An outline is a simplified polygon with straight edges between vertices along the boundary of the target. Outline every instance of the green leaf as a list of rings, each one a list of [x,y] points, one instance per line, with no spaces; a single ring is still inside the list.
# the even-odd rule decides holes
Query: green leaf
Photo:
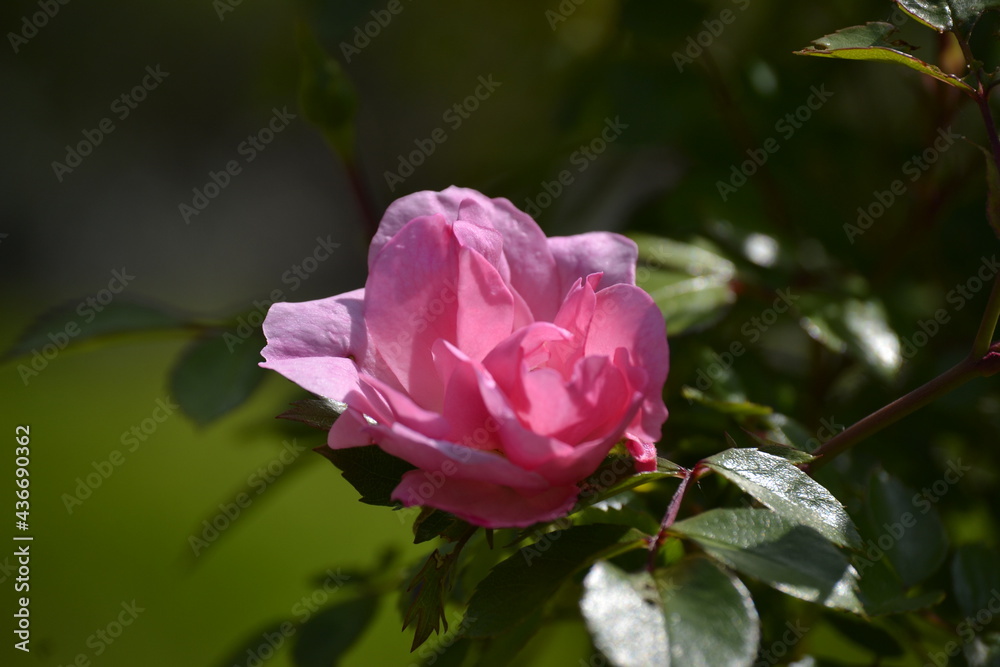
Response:
[[[446,555],[435,549],[428,557],[407,588],[406,607],[403,626],[404,630],[412,624],[415,630],[411,651],[415,650],[428,639],[432,632],[438,633],[442,623],[446,632],[448,627],[445,611],[445,603],[454,585],[456,570],[460,549],[456,548]]]
[[[276,417],[279,418],[297,421],[328,432],[335,421],[347,408],[346,404],[326,398],[314,398],[297,401],[292,403],[292,408]]]
[[[694,540],[710,555],[732,568],[758,579],[787,594],[830,607],[864,613],[857,595],[857,573],[840,551],[813,529],[793,522],[770,510],[762,509],[715,509],[673,524],[671,532]]]
[[[983,545],[962,545],[956,549],[951,565],[952,586],[956,601],[963,614],[972,616],[987,608],[1000,589],[1000,553]]]
[[[895,378],[902,365],[901,344],[899,337],[889,325],[884,306],[879,301],[872,299],[864,300],[849,299],[837,302],[826,301],[800,319],[800,323],[810,336],[837,353],[848,352],[863,362],[885,381]]]
[[[690,402],[694,402],[721,413],[734,416],[736,418],[741,418],[770,415],[772,411],[771,407],[758,404],[747,401],[725,401],[714,399],[697,389],[687,386],[682,386],[682,396]]]
[[[457,540],[470,529],[470,524],[447,512],[429,507],[424,507],[414,522],[413,529],[415,538],[413,543],[418,544],[439,537],[452,541]]]
[[[336,604],[320,611],[311,617],[300,627],[292,653],[293,664],[297,667],[327,667],[338,664],[343,655],[352,647],[364,632],[374,617],[378,608],[378,597],[369,595]]]
[[[815,529],[825,538],[838,545],[858,548],[861,544],[860,537],[850,517],[840,502],[825,488],[787,460],[752,448],[737,448],[727,450],[702,460],[702,464],[724,476],[765,505],[789,520]]]
[[[958,77],[944,72],[937,67],[915,57],[909,53],[909,45],[898,41],[889,42],[887,38],[897,30],[891,23],[879,22],[871,22],[866,24],[842,29],[813,41],[814,45],[795,52],[795,54],[843,59],[885,62],[897,64],[910,68],[969,93],[973,93],[974,89]]]
[[[651,575],[645,572],[631,575],[610,563],[602,561],[592,567],[583,581],[584,591],[580,601],[581,610],[596,647],[618,667],[670,666],[670,654],[664,615],[656,585]]]
[[[523,622],[518,624],[508,632],[479,641],[483,646],[482,650],[475,663],[475,667],[506,667],[513,664],[515,660],[525,647],[528,642],[540,629],[542,625],[542,614],[540,608]]]
[[[697,246],[644,234],[630,235],[639,247],[639,265],[637,269],[637,285],[649,293],[665,317],[668,336],[703,330],[721,318],[736,299],[736,294],[731,285],[736,269],[732,262],[713,252]]]
[[[258,329],[240,343],[233,346],[228,332],[196,340],[187,348],[171,371],[170,382],[172,396],[182,409],[196,424],[203,426],[241,405],[252,393],[263,378],[264,372],[257,364],[261,361],[260,352],[265,343],[263,335]]]
[[[412,465],[385,452],[375,445],[342,449],[333,449],[323,444],[313,450],[328,459],[342,472],[342,476],[361,494],[360,502],[373,505],[396,507],[399,503],[390,497],[392,492],[399,483],[403,474],[416,468]]]
[[[907,613],[924,609],[937,605],[944,599],[944,593],[940,591],[929,591],[914,595],[907,595],[903,583],[891,568],[875,543],[869,540],[864,553],[857,553],[852,561],[861,576],[860,588],[866,614],[873,617],[886,615]]]
[[[656,579],[666,623],[672,665],[703,667],[750,665],[754,663],[760,637],[760,625],[758,616],[749,592],[743,583],[730,573],[721,570],[705,558],[689,558],[668,569],[659,571]]]
[[[883,470],[871,476],[868,495],[868,506],[873,529],[879,533],[876,543],[889,543],[888,548],[882,547],[904,585],[908,587],[921,582],[935,572],[945,560],[948,548],[948,539],[943,525],[936,510],[930,502]]]
[[[748,590],[737,578],[719,569],[705,558],[687,558],[671,568],[657,571],[655,577],[646,572],[628,574],[609,562],[597,562],[585,577],[581,609],[596,646],[617,665],[684,667],[748,666],[753,664],[760,637],[759,620]]]
[[[301,65],[299,81],[299,105],[304,117],[310,122],[320,128],[328,142],[347,163],[353,161],[354,152],[355,116],[358,102],[356,92],[340,64],[326,53],[316,37],[304,24],[300,24],[296,33]]]
[[[971,28],[983,13],[992,9],[1000,8],[1000,0],[894,0],[902,9],[922,23],[941,32]]]
[[[902,656],[905,650],[894,637],[885,630],[866,620],[861,620],[853,616],[835,613],[826,613],[825,618],[839,633],[852,642],[866,649],[879,656],[889,658]]]
[[[229,667],[246,664],[249,655],[257,654],[260,650],[262,645],[267,641],[266,637],[278,636],[283,638],[293,635],[296,630],[295,624],[290,620],[284,620],[275,622],[258,630],[249,636],[238,649],[232,652],[226,660],[217,663],[217,667]]]
[[[70,345],[76,345],[87,340],[135,332],[176,328],[183,326],[185,322],[176,316],[154,307],[141,304],[115,300],[102,307],[97,301],[92,307],[85,301],[56,307],[45,312],[26,328],[11,348],[1,358],[7,360],[28,354],[40,353],[51,359],[51,354],[42,351],[47,345],[59,351]]]
[[[680,476],[682,468],[674,463],[662,458],[657,459],[657,470],[644,473],[635,473],[634,460],[631,456],[620,456],[614,455],[606,458],[598,468],[580,484],[581,492],[578,500],[571,513],[575,512],[644,484],[668,478]]]
[[[553,596],[563,583],[576,571],[601,558],[606,558],[625,551],[645,546],[642,534],[626,526],[594,524],[574,527],[546,534],[536,543],[522,548],[500,563],[479,583],[468,605],[467,616],[469,620],[467,634],[472,637],[493,636],[509,630],[521,622]]]

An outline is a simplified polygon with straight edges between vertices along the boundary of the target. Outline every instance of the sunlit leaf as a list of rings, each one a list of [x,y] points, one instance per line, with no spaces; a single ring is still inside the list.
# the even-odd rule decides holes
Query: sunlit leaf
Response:
[[[739,448],[726,450],[703,460],[704,465],[724,476],[763,504],[790,520],[813,528],[827,539],[842,546],[860,547],[860,537],[850,517],[840,502],[825,488],[789,461],[753,448]]]
[[[919,59],[909,53],[910,46],[898,41],[889,42],[888,37],[897,30],[892,24],[883,22],[872,22],[864,25],[854,26],[842,29],[813,41],[814,45],[796,52],[796,54],[844,59],[895,63],[915,70],[955,87],[970,93],[975,91],[971,86],[955,76],[944,72],[936,66]]]
[[[1000,0],[894,0],[902,9],[922,23],[941,32],[967,28],[975,23],[982,14],[991,9],[1000,8]]]
[[[844,555],[831,543],[813,529],[788,520],[775,512],[765,509],[714,509],[676,523],[670,528],[671,532],[696,541],[707,553],[730,567],[762,581],[787,594],[830,607],[861,613],[863,609],[857,594],[857,574]]]
[[[585,578],[581,609],[596,646],[617,665],[680,667],[748,666],[753,664],[759,640],[759,620],[748,591],[738,579],[720,570],[705,558],[687,558],[676,565],[651,575],[646,571],[630,575],[609,562],[596,563]]]

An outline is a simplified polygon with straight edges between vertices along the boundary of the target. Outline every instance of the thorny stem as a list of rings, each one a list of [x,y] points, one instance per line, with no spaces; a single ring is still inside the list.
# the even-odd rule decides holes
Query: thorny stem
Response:
[[[686,489],[697,468],[693,470],[681,469],[681,481],[672,498],[665,514],[661,522],[660,529],[654,540],[650,543],[647,569],[651,574],[654,570],[656,558],[660,548],[665,540],[668,530],[676,520]]]

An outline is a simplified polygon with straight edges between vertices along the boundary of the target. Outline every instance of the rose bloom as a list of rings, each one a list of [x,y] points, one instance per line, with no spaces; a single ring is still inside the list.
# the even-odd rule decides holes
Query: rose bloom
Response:
[[[328,445],[335,449],[373,445],[417,468],[404,474],[391,497],[406,506],[421,505],[447,511],[471,523],[492,528],[523,526],[564,516],[578,499],[580,482],[594,471],[617,443],[623,442],[641,470],[655,469],[656,443],[667,415],[662,393],[668,370],[668,348],[662,315],[650,297],[635,285],[637,246],[622,235],[599,232],[547,239],[536,223],[504,198],[491,199],[473,190],[451,187],[442,192],[419,192],[399,199],[388,208],[370,245],[366,287],[333,297],[302,303],[275,303],[262,326],[267,339],[262,366],[276,371],[309,391],[348,405],[329,432]]]

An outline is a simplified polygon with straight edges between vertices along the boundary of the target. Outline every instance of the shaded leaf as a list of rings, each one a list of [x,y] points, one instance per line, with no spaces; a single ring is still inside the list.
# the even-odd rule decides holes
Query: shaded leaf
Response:
[[[260,352],[266,342],[259,329],[239,343],[234,345],[229,332],[196,340],[187,348],[171,371],[170,382],[172,396],[187,416],[199,425],[203,426],[241,405],[252,393],[264,377],[264,370],[257,365],[261,361]]]
[[[956,601],[963,614],[971,616],[988,607],[992,598],[997,597],[1000,590],[1000,553],[983,545],[962,545],[956,549],[951,565],[952,586]]]
[[[985,156],[986,166],[987,196],[986,209],[987,219],[995,234],[1000,238],[1000,173],[997,168],[995,160],[989,150],[981,146],[978,146]]]
[[[297,34],[297,44],[300,56],[299,105],[304,117],[311,123],[320,128],[328,142],[346,162],[352,161],[354,153],[354,122],[358,101],[356,92],[340,64],[326,53],[314,34],[305,24],[299,24]]]
[[[763,504],[790,520],[813,528],[831,542],[842,546],[859,547],[861,543],[857,530],[842,504],[825,488],[797,467],[785,459],[751,448],[736,448],[724,451],[703,460],[702,464],[724,476]]]
[[[293,664],[297,667],[329,667],[339,664],[341,658],[359,639],[375,616],[378,606],[378,597],[369,595],[336,604],[321,610],[309,618],[299,629],[292,653]]]
[[[391,493],[400,482],[402,475],[415,468],[410,464],[387,453],[375,445],[342,449],[333,449],[323,444],[313,450],[328,459],[342,472],[342,476],[361,494],[360,502],[373,505],[390,506],[398,506],[398,502],[391,499]]]
[[[639,265],[637,269],[637,285],[649,293],[665,317],[668,335],[675,335],[688,331],[702,330],[722,317],[737,297],[731,283],[735,273],[735,265],[727,259],[709,250],[697,246],[644,234],[630,235],[639,247]]]
[[[454,541],[458,539],[470,529],[470,524],[444,511],[428,507],[424,507],[413,524],[414,543],[418,544],[439,537]]]
[[[879,616],[904,613],[928,608],[938,604],[945,598],[942,591],[929,591],[914,595],[907,595],[905,586],[888,564],[881,551],[873,541],[869,540],[864,551],[856,554],[852,561],[861,576],[860,588],[866,614],[870,616]]]
[[[276,622],[260,629],[251,635],[225,660],[217,663],[217,667],[229,667],[246,664],[249,656],[259,654],[262,646],[271,646],[267,637],[288,637],[295,633],[297,627],[290,619]]]
[[[955,76],[944,72],[936,66],[917,58],[909,53],[910,46],[898,41],[889,42],[887,38],[897,30],[891,23],[881,22],[871,22],[866,24],[842,29],[813,41],[814,46],[807,47],[794,53],[801,55],[894,63],[910,68],[969,93],[975,92],[971,86]]]
[[[53,355],[42,352],[46,345],[60,350],[70,345],[76,345],[87,340],[120,334],[182,327],[186,323],[178,317],[153,306],[116,300],[105,305],[95,302],[92,307],[85,301],[55,307],[42,314],[23,331],[17,340],[2,358],[6,360],[38,351],[49,357]]]
[[[472,619],[466,634],[473,637],[493,636],[509,630],[521,622],[549,599],[574,572],[600,558],[606,558],[628,550],[645,546],[642,534],[625,526],[594,524],[574,527],[546,534],[536,543],[522,548],[500,563],[479,583],[468,605],[467,618]]]
[[[787,594],[830,607],[862,613],[862,605],[857,596],[857,573],[840,551],[813,529],[793,522],[770,510],[762,509],[715,509],[674,524],[669,531],[695,541],[710,555],[736,570],[760,580]]]
[[[904,649],[894,637],[885,630],[867,621],[860,620],[856,617],[843,614],[829,613],[824,617],[835,629],[847,639],[881,657],[897,657],[903,655]]]
[[[819,306],[800,319],[800,323],[809,335],[828,348],[838,353],[848,352],[863,362],[884,380],[891,380],[896,376],[902,365],[901,344],[898,336],[889,324],[884,306],[875,299],[861,300],[855,299],[833,302],[824,299]]]
[[[328,431],[336,420],[347,408],[346,404],[326,398],[313,398],[292,402],[292,408],[276,417],[300,422],[318,429]]]
[[[674,463],[662,458],[657,458],[657,470],[645,473],[636,473],[634,466],[634,458],[627,456],[609,456],[593,473],[580,483],[581,493],[571,513],[575,512],[647,483],[672,477],[680,476],[682,468]]]
[[[908,587],[921,582],[935,572],[945,560],[948,548],[948,540],[943,524],[932,504],[883,470],[871,476],[868,495],[868,506],[873,528],[880,536],[874,540],[891,543],[889,547],[883,550],[904,585]]]
[[[415,632],[411,650],[415,650],[428,639],[432,632],[438,633],[442,624],[446,632],[448,627],[445,611],[445,603],[455,582],[455,568],[460,550],[456,549],[445,555],[435,549],[428,557],[407,588],[403,630],[413,624]]]
[[[718,412],[740,418],[756,416],[765,416],[772,413],[772,408],[747,401],[723,401],[711,398],[699,390],[685,385],[682,389],[682,396],[689,401],[702,405]]]

